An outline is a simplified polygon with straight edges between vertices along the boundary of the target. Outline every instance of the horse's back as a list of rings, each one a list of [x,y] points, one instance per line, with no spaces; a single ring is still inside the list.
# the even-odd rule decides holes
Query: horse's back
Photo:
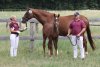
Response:
[[[60,31],[59,35],[64,36],[66,36],[67,35],[69,26],[71,22],[74,18],[74,15],[70,15],[68,16],[60,16],[59,19],[59,33]],[[89,22],[87,18],[85,16],[81,15],[80,18],[81,19],[85,22],[85,23],[87,27],[88,22]]]

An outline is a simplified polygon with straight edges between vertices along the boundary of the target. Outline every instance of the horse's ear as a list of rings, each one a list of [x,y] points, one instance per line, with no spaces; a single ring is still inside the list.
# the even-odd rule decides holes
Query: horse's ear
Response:
[[[56,15],[57,14],[54,14],[54,18]]]
[[[30,5],[27,5],[26,9],[27,11],[31,9],[34,9],[28,6]]]
[[[58,17],[60,17],[60,14],[58,14]]]

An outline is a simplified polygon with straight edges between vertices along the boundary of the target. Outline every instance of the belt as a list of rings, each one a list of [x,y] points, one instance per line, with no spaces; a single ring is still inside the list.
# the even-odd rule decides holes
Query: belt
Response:
[[[19,36],[19,33],[15,32],[11,32],[11,34],[16,34],[14,35]]]

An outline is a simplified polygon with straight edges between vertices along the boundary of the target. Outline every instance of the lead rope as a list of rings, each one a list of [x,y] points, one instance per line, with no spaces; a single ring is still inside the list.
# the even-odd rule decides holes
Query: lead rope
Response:
[[[72,46],[76,46],[77,44],[77,40],[79,40],[79,37],[76,36],[76,41],[75,45],[73,44],[70,37],[68,36],[67,36],[70,41],[70,42]]]

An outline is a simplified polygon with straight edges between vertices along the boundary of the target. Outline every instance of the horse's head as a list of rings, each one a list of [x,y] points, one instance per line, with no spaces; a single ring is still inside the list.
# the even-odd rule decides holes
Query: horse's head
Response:
[[[55,13],[54,16],[54,30],[58,32],[59,34],[59,29],[58,31],[59,25],[59,18],[60,14],[56,15]]]
[[[57,24],[59,24],[59,18],[60,14],[57,14],[59,15],[54,14],[54,22]]]
[[[32,9],[28,9],[22,18],[21,25],[21,31],[23,31],[27,29],[27,21],[34,17],[33,14],[33,13]]]

